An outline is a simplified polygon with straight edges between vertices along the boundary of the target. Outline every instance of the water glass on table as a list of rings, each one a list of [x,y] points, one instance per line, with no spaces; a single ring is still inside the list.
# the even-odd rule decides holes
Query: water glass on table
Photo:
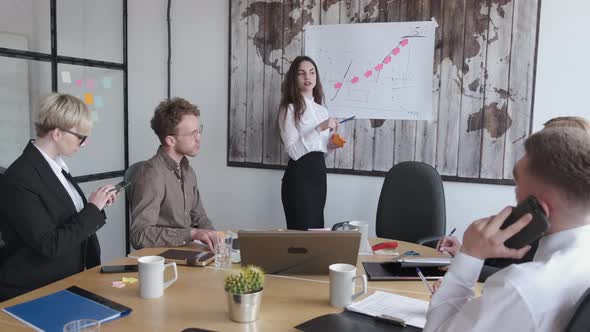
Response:
[[[219,235],[217,244],[214,248],[215,260],[215,267],[226,268],[231,266],[231,260],[232,242],[233,238],[228,235]]]
[[[78,320],[71,321],[65,324],[63,328],[63,332],[100,332],[100,322],[96,320],[92,319],[80,319]]]

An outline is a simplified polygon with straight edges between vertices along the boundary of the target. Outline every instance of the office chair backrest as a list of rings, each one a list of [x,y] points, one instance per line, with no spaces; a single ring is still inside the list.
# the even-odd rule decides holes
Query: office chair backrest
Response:
[[[587,332],[590,328],[590,287],[581,298],[576,310],[568,325],[565,330],[565,332]]]
[[[4,204],[4,198],[6,188],[5,185],[4,173],[5,169],[1,167],[0,168],[0,201],[1,199],[0,204]],[[2,237],[2,233],[0,231],[0,249],[4,248],[6,244]],[[0,219],[3,218],[3,212],[4,208],[0,207]],[[1,220],[0,220],[1,223],[3,221]]]
[[[132,193],[134,178],[137,172],[141,167],[143,165],[144,161],[139,161],[129,166],[125,172],[124,176],[124,180],[127,182],[131,182],[130,186],[126,188],[126,192],[129,196],[131,192]]]
[[[446,229],[446,216],[444,192],[442,179],[436,170],[429,165],[421,162],[409,161],[399,163],[393,166],[386,175],[381,192],[377,209],[376,228],[376,236],[384,238],[395,239],[414,243],[426,237],[437,236],[443,236]]]

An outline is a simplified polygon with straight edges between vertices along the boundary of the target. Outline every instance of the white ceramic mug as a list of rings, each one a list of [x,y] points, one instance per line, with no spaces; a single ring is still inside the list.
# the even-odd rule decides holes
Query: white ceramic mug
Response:
[[[335,307],[345,307],[350,304],[355,299],[367,292],[367,278],[365,274],[357,276],[355,275],[357,270],[355,266],[348,264],[333,264],[329,266],[330,292],[330,304]],[[356,279],[361,279],[363,287],[362,291],[353,294],[355,287]]]
[[[163,257],[157,256],[145,256],[138,259],[140,291],[140,296],[147,299],[152,298],[157,298],[162,296],[165,289],[175,282],[178,278],[177,267],[175,262],[164,264],[165,260]],[[164,282],[164,270],[172,265],[174,272],[174,277],[168,281]]]

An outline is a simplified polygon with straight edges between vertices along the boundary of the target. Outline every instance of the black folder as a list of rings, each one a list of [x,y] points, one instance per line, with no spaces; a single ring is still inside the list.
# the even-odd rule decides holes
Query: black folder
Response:
[[[298,330],[306,332],[327,332],[331,331],[346,332],[370,331],[377,332],[419,332],[423,330],[412,326],[403,326],[378,320],[373,317],[345,310],[345,311],[339,314],[330,314],[314,318],[295,327]]]

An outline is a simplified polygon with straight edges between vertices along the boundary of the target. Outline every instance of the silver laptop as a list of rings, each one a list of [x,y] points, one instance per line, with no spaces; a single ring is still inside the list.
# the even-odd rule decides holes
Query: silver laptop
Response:
[[[238,235],[240,248],[242,265],[256,265],[262,267],[266,273],[275,274],[329,274],[329,265],[336,263],[346,263],[356,266],[357,262],[361,233],[356,231],[340,231],[336,232],[328,231],[317,232],[313,231],[240,231]]]

